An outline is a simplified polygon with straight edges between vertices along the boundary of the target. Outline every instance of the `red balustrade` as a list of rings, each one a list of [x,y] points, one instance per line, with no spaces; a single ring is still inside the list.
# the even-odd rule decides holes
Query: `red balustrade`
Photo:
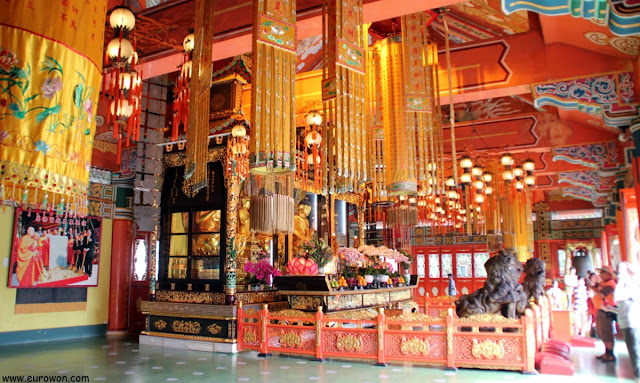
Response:
[[[319,361],[327,358],[369,360],[375,361],[377,365],[386,365],[390,362],[412,362],[417,364],[442,365],[449,369],[461,367],[519,370],[529,373],[535,373],[534,361],[536,351],[543,340],[549,337],[545,333],[545,303],[540,306],[533,305],[520,320],[511,320],[495,315],[488,315],[461,319],[456,317],[452,308],[447,309],[446,314],[435,317],[424,314],[405,314],[397,316],[387,316],[382,308],[372,319],[350,319],[333,315],[326,315],[320,310],[313,314],[288,310],[270,313],[266,305],[258,312],[245,312],[241,305],[238,310],[238,350],[257,350],[260,356],[267,356],[274,352],[293,355],[308,355]]]

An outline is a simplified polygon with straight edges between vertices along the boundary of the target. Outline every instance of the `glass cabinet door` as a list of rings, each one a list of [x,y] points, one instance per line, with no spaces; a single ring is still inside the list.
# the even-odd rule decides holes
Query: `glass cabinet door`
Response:
[[[168,279],[187,279],[220,280],[221,248],[222,210],[207,210],[191,212],[176,212],[171,214],[169,241],[169,258],[167,274]]]
[[[188,239],[189,213],[178,212],[171,215],[171,221],[169,253],[168,278],[177,279],[187,279],[188,253]]]

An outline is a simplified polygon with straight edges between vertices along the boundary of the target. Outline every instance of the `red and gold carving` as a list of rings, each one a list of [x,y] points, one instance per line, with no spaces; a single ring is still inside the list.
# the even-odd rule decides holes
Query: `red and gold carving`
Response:
[[[285,347],[298,348],[300,348],[303,342],[301,337],[300,334],[299,334],[295,332],[291,331],[289,332],[283,332],[281,336],[280,337],[280,344]]]
[[[336,348],[341,351],[346,352],[352,352],[361,351],[362,347],[362,340],[360,335],[339,335],[336,342]]]
[[[504,345],[504,341],[502,340],[495,341],[487,340],[480,342],[479,343],[477,339],[473,339],[473,344],[471,352],[474,358],[479,359],[503,359],[505,352]]]
[[[401,347],[400,347],[402,354],[406,355],[427,356],[430,352],[430,345],[428,339],[421,339],[417,337],[410,337],[402,336]]]

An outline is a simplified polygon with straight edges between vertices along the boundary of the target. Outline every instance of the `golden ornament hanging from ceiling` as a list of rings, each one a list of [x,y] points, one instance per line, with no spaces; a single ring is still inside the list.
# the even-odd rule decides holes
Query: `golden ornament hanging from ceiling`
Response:
[[[295,132],[295,77],[296,55],[296,0],[256,0],[254,7],[253,55],[252,114],[252,136],[250,148],[250,165],[252,173],[289,172],[295,170],[296,137]]]
[[[386,168],[386,188],[389,196],[400,195],[413,195],[417,192],[415,137],[415,129],[407,123],[405,110],[404,83],[404,66],[402,36],[390,36],[376,44],[376,48],[380,53],[374,56],[379,62],[375,65],[382,71],[380,90],[382,94],[383,108],[384,142],[384,152]]]
[[[357,191],[368,178],[367,152],[368,136],[365,126],[365,76],[367,27],[363,21],[362,0],[325,0],[323,4],[323,42],[324,46],[322,95],[324,112],[327,122],[327,136],[326,165],[322,171],[330,193],[349,191]]]
[[[435,83],[434,75],[437,75],[437,45],[429,43],[426,28],[429,18],[433,16],[423,12],[402,16],[402,31],[404,67],[404,95],[407,126],[415,129],[416,144],[415,149],[417,180],[425,194],[428,187],[427,180],[431,177],[432,181],[438,178],[433,174],[438,167],[433,165],[439,163],[434,155],[437,151],[433,144],[434,130],[437,138],[441,132],[441,128],[439,120],[439,103],[435,94]]]
[[[379,66],[381,62],[379,49],[370,49],[368,55],[366,78],[367,110],[367,130],[370,138],[367,143],[369,151],[368,154],[372,186],[371,190],[373,203],[380,204],[388,201],[386,186],[386,172],[384,156],[384,137],[383,114],[383,108],[382,93],[378,90],[382,81],[382,73]]]
[[[195,46],[193,50],[192,67],[192,78],[190,84],[190,97],[188,118],[185,172],[185,179],[183,191],[186,195],[193,197],[197,192],[208,184],[207,167],[209,120],[210,88],[212,72],[212,48],[213,40],[214,0],[196,0]]]

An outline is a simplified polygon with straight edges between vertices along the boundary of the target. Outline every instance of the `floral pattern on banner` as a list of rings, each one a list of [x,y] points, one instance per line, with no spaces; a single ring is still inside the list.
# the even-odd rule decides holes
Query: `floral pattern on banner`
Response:
[[[629,115],[629,121],[637,114],[638,108],[635,104],[634,86],[630,72],[620,72],[590,77],[561,80],[550,83],[537,84],[533,85],[534,104],[537,108],[546,105],[550,105],[569,110],[579,110],[594,115],[602,116],[604,113],[624,116]],[[621,123],[619,120],[616,124]]]
[[[0,24],[0,180],[5,186],[15,184],[17,189],[36,188],[52,193],[62,194],[85,199],[88,182],[95,126],[96,107],[101,79],[100,68],[85,55],[68,47],[49,37],[31,33],[25,28],[19,28]],[[37,197],[44,198],[44,193],[38,194],[31,191],[27,202],[40,202]],[[62,29],[55,33],[66,33]]]
[[[47,74],[44,78],[35,75],[29,63],[22,63],[14,51],[0,47],[0,121],[11,119],[24,120],[29,114],[35,113],[35,125],[44,125],[44,131],[56,136],[65,133],[71,134],[74,139],[83,142],[89,141],[84,137],[91,135],[94,112],[94,102],[91,98],[94,88],[86,85],[86,80],[80,72],[75,72],[75,82],[67,85],[73,87],[71,103],[71,113],[61,113],[64,70],[61,64],[53,57],[46,56],[38,71]],[[61,145],[51,142],[43,135],[38,139],[28,135],[24,135],[18,130],[9,130],[3,127],[0,131],[0,145],[17,147],[28,152],[38,152],[45,156],[65,162],[71,162],[88,170],[90,166],[90,157],[73,150],[68,151]],[[36,84],[38,80],[42,81],[38,89]]]

